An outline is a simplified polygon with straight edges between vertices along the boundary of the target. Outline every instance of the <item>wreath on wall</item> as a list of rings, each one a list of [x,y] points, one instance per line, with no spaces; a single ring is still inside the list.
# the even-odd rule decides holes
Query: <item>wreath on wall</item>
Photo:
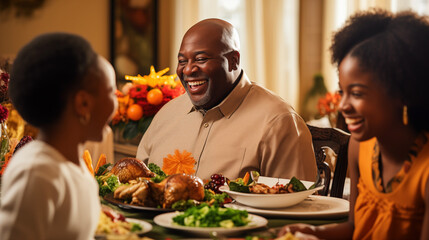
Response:
[[[36,9],[40,8],[44,5],[45,1],[46,0],[0,0],[0,12],[6,11],[9,10],[14,10],[17,17],[22,17],[20,16],[27,17],[31,17]]]

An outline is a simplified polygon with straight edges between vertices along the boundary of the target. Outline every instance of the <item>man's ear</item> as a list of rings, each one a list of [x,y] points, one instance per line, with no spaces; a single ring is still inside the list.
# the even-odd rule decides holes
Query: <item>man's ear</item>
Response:
[[[228,62],[229,66],[229,71],[231,71],[238,70],[240,62],[240,53],[237,51],[234,50],[230,52],[227,55]]]

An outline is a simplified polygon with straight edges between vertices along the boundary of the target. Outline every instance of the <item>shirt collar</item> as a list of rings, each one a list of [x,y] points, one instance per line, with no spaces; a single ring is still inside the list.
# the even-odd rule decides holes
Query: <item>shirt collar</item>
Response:
[[[230,118],[232,115],[238,108],[248,93],[252,85],[246,74],[243,71],[242,75],[237,84],[227,97],[219,104],[211,109],[205,112],[214,111],[219,111],[224,117]],[[189,113],[196,111],[200,112],[201,114],[205,115],[204,110],[199,110],[194,107],[190,101],[191,104]]]

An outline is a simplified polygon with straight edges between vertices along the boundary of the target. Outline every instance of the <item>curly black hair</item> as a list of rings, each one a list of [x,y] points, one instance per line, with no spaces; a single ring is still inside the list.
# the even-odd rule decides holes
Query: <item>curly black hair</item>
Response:
[[[332,52],[332,62],[338,67],[343,59],[348,55],[355,57],[359,60],[360,66],[363,70],[375,74],[375,80],[381,83],[392,97],[400,99],[408,108],[409,124],[418,131],[429,131],[429,125],[429,87],[429,18],[425,16],[420,16],[411,11],[405,11],[395,14],[379,9],[371,9],[371,10],[358,13],[350,17],[342,28],[334,34],[332,44],[330,48]]]
[[[13,63],[9,87],[9,96],[14,106],[23,118],[27,122],[36,127],[41,128],[48,126],[54,123],[59,119],[63,112],[67,103],[69,96],[79,89],[84,88],[83,80],[90,66],[96,63],[97,56],[90,44],[83,38],[77,35],[68,33],[47,33],[36,37],[21,49]]]

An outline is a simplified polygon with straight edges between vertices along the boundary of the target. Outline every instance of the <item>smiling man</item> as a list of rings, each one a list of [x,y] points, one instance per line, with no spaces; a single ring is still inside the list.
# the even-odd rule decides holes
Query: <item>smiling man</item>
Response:
[[[245,172],[254,170],[265,176],[288,178],[295,176],[303,180],[316,180],[316,165],[310,133],[304,121],[283,99],[266,89],[250,81],[240,66],[240,46],[237,32],[231,24],[219,19],[206,19],[192,26],[184,35],[178,55],[177,73],[187,93],[169,102],[156,115],[138,147],[137,158],[163,167],[165,158],[169,154],[174,154],[176,150],[190,152],[195,160],[194,168],[196,176],[208,180],[213,173],[220,173],[231,179],[244,176]]]

